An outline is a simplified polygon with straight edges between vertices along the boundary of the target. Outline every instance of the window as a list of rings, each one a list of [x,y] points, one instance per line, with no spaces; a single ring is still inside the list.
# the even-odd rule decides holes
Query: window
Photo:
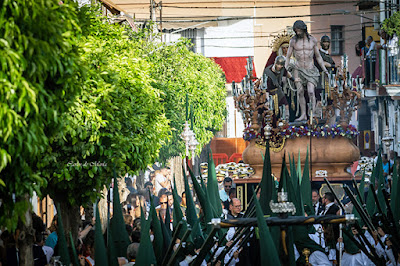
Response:
[[[343,26],[331,26],[331,54],[334,55],[343,55],[344,51],[344,37]]]
[[[196,42],[197,33],[197,29],[193,29],[189,28],[189,29],[184,30],[181,32],[181,36],[186,38],[190,40],[190,41],[193,45],[189,47],[189,51],[190,50],[193,52],[195,52]]]

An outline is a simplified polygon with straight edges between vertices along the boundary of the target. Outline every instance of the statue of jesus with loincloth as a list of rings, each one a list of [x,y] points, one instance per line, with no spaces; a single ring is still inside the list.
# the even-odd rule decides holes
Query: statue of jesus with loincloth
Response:
[[[315,112],[316,101],[315,92],[319,79],[319,72],[314,63],[313,57],[315,53],[316,59],[322,70],[326,74],[328,73],[318,49],[317,40],[307,32],[307,26],[303,21],[299,20],[294,23],[293,28],[295,35],[290,41],[286,59],[285,68],[288,69],[290,58],[294,52],[296,60],[292,74],[295,80],[295,84],[298,94],[298,98],[301,114],[295,121],[302,121],[307,120],[307,109],[304,91],[306,87],[309,98],[310,106]]]

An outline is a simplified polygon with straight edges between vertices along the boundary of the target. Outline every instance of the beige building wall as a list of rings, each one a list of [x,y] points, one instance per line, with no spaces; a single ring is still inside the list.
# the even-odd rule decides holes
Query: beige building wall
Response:
[[[155,17],[158,22],[162,12],[163,28],[174,29],[180,29],[190,27],[204,28],[217,27],[227,22],[205,22],[210,19],[221,19],[231,17],[253,17],[253,32],[243,32],[244,37],[253,34],[254,42],[254,52],[256,73],[260,77],[271,51],[271,47],[274,37],[291,27],[296,20],[300,19],[306,22],[309,32],[318,40],[325,34],[331,37],[331,25],[337,25],[344,26],[344,51],[349,57],[349,69],[351,73],[360,65],[360,59],[355,54],[355,46],[357,42],[362,40],[362,23],[371,22],[374,14],[367,11],[360,15],[353,14],[359,9],[353,1],[346,2],[342,1],[336,3],[330,0],[282,1],[257,1],[243,0],[239,1],[227,0],[163,0],[161,13],[159,7],[155,9]],[[138,20],[146,20],[150,18],[150,0],[101,0],[117,7]],[[336,64],[340,64],[341,56],[333,56]],[[339,13],[339,15],[328,15],[331,13]],[[240,43],[239,37],[236,42]],[[319,14],[327,14],[322,16]]]
[[[309,25],[310,17],[308,16],[310,13],[310,1],[270,1],[266,4],[264,0],[262,5],[258,4],[257,6],[276,6],[273,8],[259,8],[255,9],[255,17],[260,18],[254,20],[255,48],[255,62],[256,72],[258,76],[262,75],[266,63],[272,51],[272,43],[275,37],[291,27],[296,20],[300,19],[304,21]],[[285,6],[287,5],[298,5],[301,7],[278,7],[281,6]],[[299,18],[278,18],[281,17],[288,17],[290,16],[303,16]],[[277,17],[273,18],[264,19],[260,17]]]
[[[374,16],[368,12],[360,16],[354,14],[358,8],[353,2],[349,1],[349,3],[332,4],[311,6],[310,10],[310,14],[336,13],[336,12],[343,13],[353,13],[349,14],[320,16],[311,17],[313,22],[310,25],[310,31],[315,38],[319,41],[322,36],[326,34],[331,38],[331,25],[344,26],[344,52],[349,58],[349,69],[351,74],[360,64],[360,57],[357,57],[355,51],[355,45],[363,39],[362,32],[362,24],[368,22],[372,22]],[[337,66],[341,63],[341,56],[332,56]],[[311,1],[312,4],[328,3],[333,1],[326,0]]]

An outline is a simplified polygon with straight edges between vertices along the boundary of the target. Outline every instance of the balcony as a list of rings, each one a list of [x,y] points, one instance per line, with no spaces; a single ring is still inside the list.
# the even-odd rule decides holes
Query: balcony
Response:
[[[383,96],[400,97],[400,67],[398,37],[396,35],[386,43],[381,49],[371,50],[370,54],[362,57],[362,65],[365,89],[365,96]],[[383,74],[381,68],[382,64],[385,64],[385,69]]]
[[[374,8],[374,7],[379,5],[379,0],[360,0],[356,5],[358,6],[360,11],[363,10],[369,10]]]

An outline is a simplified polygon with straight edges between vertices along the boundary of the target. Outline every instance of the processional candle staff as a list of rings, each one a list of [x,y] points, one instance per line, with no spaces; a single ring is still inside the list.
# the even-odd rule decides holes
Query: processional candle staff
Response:
[[[286,110],[285,106],[282,106],[282,120],[285,120],[286,118]]]
[[[184,131],[182,132],[181,137],[184,140],[185,144],[185,149],[186,147],[185,153],[185,157],[184,162],[185,160],[184,166],[185,164],[185,170],[187,170],[186,165],[186,157],[188,156],[189,152],[189,142],[191,141],[192,137],[194,134],[192,130],[190,130],[190,127],[188,121],[185,121],[184,127]]]
[[[262,89],[265,90],[267,89],[267,75],[265,74],[264,73],[263,78]]]
[[[272,110],[274,109],[274,103],[273,96],[271,95],[269,95],[269,109]]]
[[[346,75],[347,81],[347,88],[352,90],[353,86],[353,82],[352,75],[348,73],[347,77]]]
[[[254,85],[252,81],[250,79],[250,95],[253,96],[255,95]]]
[[[197,147],[199,144],[199,143],[196,138],[195,135],[195,134],[194,132],[189,143],[189,149],[192,153],[192,164],[194,167],[195,163],[195,151]]]

